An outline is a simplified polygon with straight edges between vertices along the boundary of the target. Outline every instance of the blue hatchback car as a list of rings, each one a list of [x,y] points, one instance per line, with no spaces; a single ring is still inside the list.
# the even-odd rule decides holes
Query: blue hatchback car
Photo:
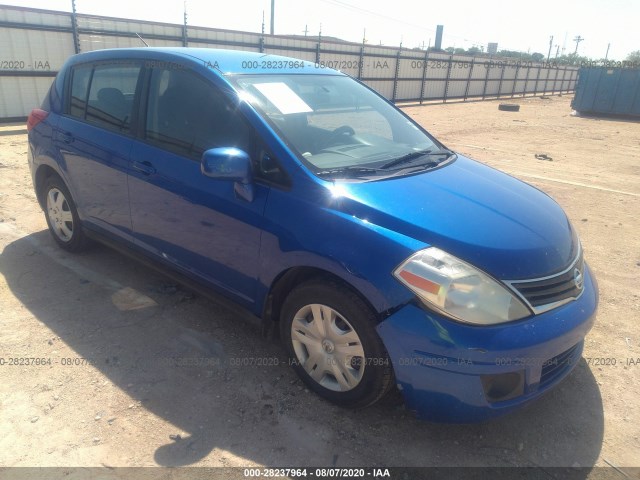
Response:
[[[580,360],[585,336],[593,324],[598,298],[596,282],[585,261],[576,231],[559,205],[544,193],[501,172],[452,152],[380,95],[345,74],[296,59],[253,53],[208,49],[146,48],[95,51],[71,57],[59,72],[42,106],[29,116],[29,159],[35,190],[55,241],[67,251],[80,251],[92,237],[171,271],[185,281],[230,299],[261,319],[266,329],[278,333],[298,375],[315,393],[342,406],[361,407],[374,403],[395,385],[401,390],[408,408],[431,421],[475,422],[513,410],[558,384]]]

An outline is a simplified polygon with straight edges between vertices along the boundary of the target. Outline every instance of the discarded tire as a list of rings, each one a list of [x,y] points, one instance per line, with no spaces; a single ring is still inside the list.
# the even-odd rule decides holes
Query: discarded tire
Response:
[[[498,109],[502,111],[508,111],[515,112],[519,111],[520,107],[520,105],[516,104],[510,104],[503,103],[499,104]]]

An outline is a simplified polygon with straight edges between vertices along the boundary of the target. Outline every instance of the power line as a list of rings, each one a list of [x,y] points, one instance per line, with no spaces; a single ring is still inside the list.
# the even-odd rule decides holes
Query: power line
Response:
[[[422,31],[429,31],[433,32],[436,30],[431,30],[425,29],[424,25],[419,25],[411,23],[401,19],[392,17],[384,14],[356,6],[340,0],[320,0],[320,1],[337,6],[349,9],[356,12],[365,13],[399,23],[414,27]]]
[[[423,25],[418,25],[399,18],[394,17],[372,10],[358,6],[352,4],[343,0],[318,0],[324,3],[352,11],[353,12],[362,13],[412,27],[422,32],[430,34],[435,34],[435,29],[431,29],[427,28]],[[469,39],[464,36],[447,33],[446,37],[450,39],[456,39],[461,40],[474,46],[478,45],[483,46],[489,42],[473,39]],[[522,51],[522,48],[512,48],[502,45],[502,50]]]
[[[347,9],[359,13],[363,13],[388,20],[413,27],[425,33],[435,34],[435,29],[428,29],[423,25],[419,25],[365,8],[353,5],[343,0],[319,0],[322,2],[335,6]],[[447,33],[446,38],[458,39],[473,45],[485,45],[489,42],[466,38],[465,36],[464,36]]]

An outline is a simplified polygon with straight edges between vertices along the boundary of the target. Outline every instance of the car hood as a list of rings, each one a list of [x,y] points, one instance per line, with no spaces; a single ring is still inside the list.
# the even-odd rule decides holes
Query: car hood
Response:
[[[437,247],[471,263],[499,279],[517,279],[538,278],[556,273],[567,267],[577,254],[579,247],[576,233],[561,207],[545,193],[508,175],[459,155],[457,160],[446,166],[420,174],[361,183],[341,183],[342,200],[338,209],[348,214]]]

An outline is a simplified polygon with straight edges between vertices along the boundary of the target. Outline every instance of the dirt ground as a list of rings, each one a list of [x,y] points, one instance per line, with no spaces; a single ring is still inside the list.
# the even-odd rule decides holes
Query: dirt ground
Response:
[[[599,281],[601,301],[595,326],[587,338],[583,360],[561,386],[527,408],[490,422],[476,425],[441,425],[417,421],[404,407],[396,394],[362,411],[348,411],[327,403],[305,389],[288,366],[279,345],[261,337],[259,329],[218,304],[193,294],[149,269],[99,245],[81,255],[68,254],[55,247],[35,199],[28,170],[26,134],[22,125],[0,125],[0,358],[0,466],[63,466],[86,467],[150,466],[441,466],[618,467],[640,466],[640,240],[638,224],[640,208],[640,121],[571,116],[570,95],[564,97],[518,99],[520,112],[500,112],[496,101],[404,107],[405,111],[454,150],[509,173],[545,191],[562,205],[579,231],[587,259]],[[52,361],[43,365],[9,365],[10,358],[37,358]],[[241,365],[248,356],[272,359],[266,367]],[[535,154],[545,154],[553,160],[536,160]],[[175,358],[185,359],[193,365],[177,364]],[[626,478],[617,470],[609,468],[619,478]]]

